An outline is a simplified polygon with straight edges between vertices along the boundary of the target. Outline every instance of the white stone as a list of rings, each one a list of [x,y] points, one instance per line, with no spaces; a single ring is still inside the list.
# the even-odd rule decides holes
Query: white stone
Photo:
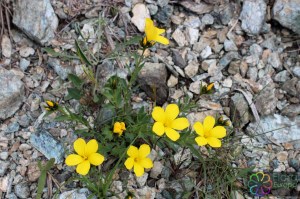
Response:
[[[22,47],[19,52],[22,57],[27,57],[34,54],[35,52],[35,50],[33,48],[29,47]]]
[[[199,29],[191,28],[187,28],[186,32],[187,36],[187,38],[190,44],[192,45],[196,42],[198,41],[199,35]]]
[[[232,87],[233,80],[232,82],[231,78],[227,78],[223,81],[222,85],[225,87],[230,88]]]
[[[181,47],[185,46],[186,42],[185,36],[182,31],[178,28],[173,32],[172,37],[180,47]]]
[[[206,46],[202,51],[200,55],[202,59],[206,59],[207,58],[211,55],[212,55],[212,50],[210,46]]]
[[[191,83],[189,89],[190,91],[196,94],[200,94],[201,87],[200,89],[201,85],[201,82],[200,81],[196,81],[196,82]]]
[[[132,10],[133,16],[131,19],[131,22],[138,28],[140,32],[144,32],[145,26],[145,20],[146,18],[150,18],[150,14],[148,9],[144,4],[140,3],[137,3]]]
[[[178,78],[172,75],[170,75],[170,77],[167,82],[167,86],[171,88],[172,87],[176,86],[178,83]]]
[[[149,174],[145,172],[142,176],[139,177],[135,176],[136,178],[137,183],[139,187],[141,187],[145,186],[146,182],[147,182],[148,176]]]
[[[12,57],[11,56],[12,51],[12,47],[10,39],[7,35],[3,35],[2,38],[1,45],[2,51],[2,55],[8,58]]]
[[[199,68],[199,64],[197,61],[193,61],[189,63],[187,67],[186,66],[184,70],[186,75],[191,78],[197,74]]]

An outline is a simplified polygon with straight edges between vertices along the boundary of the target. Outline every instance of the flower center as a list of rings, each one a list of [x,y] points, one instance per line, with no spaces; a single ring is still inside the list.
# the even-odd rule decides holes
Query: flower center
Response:
[[[134,162],[135,162],[139,163],[141,159],[142,158],[137,157],[135,159],[134,157]]]

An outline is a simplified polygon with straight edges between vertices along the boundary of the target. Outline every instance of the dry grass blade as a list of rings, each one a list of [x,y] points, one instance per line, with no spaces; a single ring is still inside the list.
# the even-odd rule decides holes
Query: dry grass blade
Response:
[[[11,29],[11,21],[10,19],[12,14],[11,9],[12,11],[11,5],[9,1],[1,1],[0,4],[0,37],[2,41],[2,37],[5,32],[9,32],[8,33],[10,37],[12,36]]]

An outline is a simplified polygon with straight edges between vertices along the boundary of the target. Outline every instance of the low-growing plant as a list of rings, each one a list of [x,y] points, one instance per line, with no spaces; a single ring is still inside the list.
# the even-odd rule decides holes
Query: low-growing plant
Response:
[[[91,191],[92,195],[98,198],[105,198],[118,195],[110,190],[113,178],[117,170],[126,168],[139,177],[153,167],[153,161],[149,157],[150,151],[158,146],[162,149],[167,147],[173,155],[180,148],[191,151],[193,157],[190,169],[198,173],[193,191],[183,191],[182,198],[192,198],[197,196],[201,198],[228,197],[234,188],[236,181],[244,174],[242,170],[231,166],[231,159],[227,156],[233,151],[222,151],[222,138],[228,145],[232,129],[228,128],[229,122],[221,117],[207,116],[204,120],[191,124],[185,116],[197,105],[187,97],[183,99],[178,103],[171,103],[164,107],[156,106],[154,101],[152,110],[144,107],[134,110],[131,104],[133,93],[138,86],[136,82],[138,75],[144,64],[145,58],[143,53],[157,43],[168,45],[170,40],[160,35],[166,31],[155,27],[152,19],[145,19],[145,36],[133,38],[122,45],[117,46],[107,59],[113,59],[124,53],[131,61],[133,67],[127,64],[130,79],[125,79],[113,74],[102,87],[100,84],[97,74],[99,64],[104,60],[97,60],[88,52],[76,41],[77,54],[84,65],[85,78],[81,78],[73,74],[69,74],[68,78],[72,83],[72,87],[68,88],[68,94],[64,100],[77,100],[83,108],[79,111],[67,106],[51,101],[46,101],[45,109],[50,113],[57,112],[56,120],[62,122],[69,122],[75,133],[79,138],[73,143],[75,153],[69,154],[64,162],[68,166],[76,166],[76,172],[80,175],[76,175],[71,179],[78,180]],[[201,94],[214,94],[214,82],[201,87]],[[142,53],[138,54],[138,51],[130,52],[123,52],[129,45],[139,45]],[[181,169],[180,165],[172,169],[175,173]],[[127,198],[134,198],[133,194],[129,192]],[[207,149],[205,154],[199,149]],[[169,165],[174,165],[171,160]]]

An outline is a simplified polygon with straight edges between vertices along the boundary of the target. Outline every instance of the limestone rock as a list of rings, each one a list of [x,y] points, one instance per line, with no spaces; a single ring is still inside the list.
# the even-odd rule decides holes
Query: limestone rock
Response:
[[[21,78],[20,76],[16,74],[13,70],[7,70],[3,68],[0,68],[0,80],[1,84],[0,95],[0,119],[5,119],[12,116],[19,108],[23,101],[24,95],[24,85],[22,81],[20,80]]]
[[[58,25],[58,19],[55,13],[49,0],[33,0],[29,1],[18,0],[14,1],[13,23],[19,28],[30,38],[43,45],[53,39]]]
[[[140,32],[144,32],[145,24],[145,20],[146,18],[150,18],[150,14],[148,9],[144,4],[140,3],[138,4],[136,4],[132,10],[133,16],[131,19],[131,22],[138,28]]]

